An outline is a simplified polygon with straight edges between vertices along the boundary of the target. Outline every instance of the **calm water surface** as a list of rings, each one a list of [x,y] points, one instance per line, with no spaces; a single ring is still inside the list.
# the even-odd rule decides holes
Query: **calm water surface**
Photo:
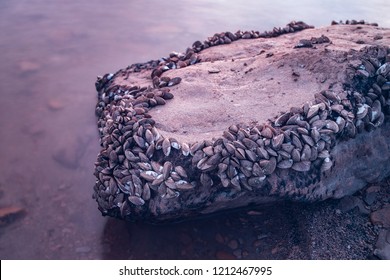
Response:
[[[357,0],[349,1],[308,1],[239,1],[227,0],[211,1],[131,1],[9,0],[0,0],[0,142],[0,208],[20,207],[24,212],[15,216],[2,219],[0,225],[0,259],[76,259],[127,258],[179,258],[183,257],[216,258],[215,232],[225,230],[224,234],[235,237],[234,227],[217,224],[220,218],[211,218],[204,221],[163,227],[155,227],[144,225],[127,225],[123,222],[101,217],[96,204],[91,198],[94,181],[93,171],[95,158],[99,151],[98,138],[94,113],[96,94],[94,87],[96,76],[115,71],[135,62],[142,62],[167,55],[172,50],[183,51],[196,40],[202,40],[217,32],[243,30],[269,30],[276,26],[283,26],[290,21],[298,19],[317,26],[328,25],[332,20],[361,19],[377,23],[381,26],[390,27],[390,6],[387,0],[365,1]],[[172,246],[178,237],[184,246]],[[268,256],[256,255],[263,258]]]

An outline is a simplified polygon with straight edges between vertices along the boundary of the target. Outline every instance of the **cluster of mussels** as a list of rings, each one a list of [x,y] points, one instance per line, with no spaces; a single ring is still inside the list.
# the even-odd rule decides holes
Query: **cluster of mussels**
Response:
[[[275,28],[271,31],[260,32],[258,31],[238,31],[234,33],[228,32],[217,33],[202,42],[200,41],[195,41],[192,46],[186,49],[185,53],[172,52],[168,57],[164,57],[158,60],[152,60],[145,63],[136,63],[129,66],[125,69],[120,70],[114,75],[120,75],[125,76],[125,80],[131,72],[139,72],[143,70],[152,70],[153,87],[161,87],[168,86],[170,80],[164,80],[170,78],[164,77],[161,81],[159,78],[163,72],[173,69],[179,69],[200,62],[200,60],[197,54],[204,49],[214,46],[225,44],[229,44],[234,41],[241,39],[270,38],[279,36],[284,34],[297,32],[306,29],[315,28],[301,21],[292,21],[283,28]],[[96,84],[95,83],[98,92],[102,89],[110,84],[110,81],[114,74],[108,74],[103,77],[98,77]],[[176,78],[176,81],[170,82],[176,84],[180,82]]]
[[[292,108],[272,121],[259,125],[231,125],[220,138],[192,143],[181,143],[173,138],[166,138],[156,129],[154,120],[148,112],[152,107],[165,104],[173,95],[168,87],[177,83],[161,85],[153,80],[154,87],[124,86],[111,84],[114,74],[107,74],[96,82],[99,100],[96,109],[102,149],[98,156],[95,171],[96,181],[93,198],[97,200],[101,212],[106,215],[133,220],[140,216],[147,216],[149,201],[157,197],[159,201],[174,199],[181,199],[184,195],[201,188],[214,189],[236,193],[242,191],[258,193],[260,189],[266,189],[267,178],[279,170],[306,174],[310,172],[325,174],[332,168],[333,164],[330,152],[336,141],[352,138],[361,131],[374,129],[382,124],[389,113],[390,95],[390,49],[385,47],[371,47],[355,54],[360,62],[351,65],[349,69],[353,75],[353,82],[341,93],[336,93],[329,90],[315,94],[315,100],[299,108]],[[193,55],[207,46],[197,41],[187,55],[170,55],[170,58],[158,62],[154,61],[130,66],[127,70],[138,71],[145,69],[153,69],[152,78],[159,78],[158,69],[165,71],[178,67],[180,61],[189,60],[189,65],[200,61]],[[308,27],[305,23],[290,23],[285,29],[278,29],[274,32],[301,30]],[[209,47],[216,37],[229,39],[232,33],[226,32],[213,37],[208,42]],[[245,34],[259,35],[272,33],[238,32],[232,38],[237,39],[239,33],[243,39]],[[308,198],[311,194],[294,192],[304,198]],[[126,75],[126,71],[121,70],[114,75]],[[273,191],[273,195],[287,195]],[[263,192],[270,196],[270,189]]]
[[[376,23],[369,23],[364,20],[347,20],[344,22],[340,20],[339,22],[338,22],[334,20],[330,23],[333,25],[343,24],[348,25],[367,25],[378,26],[378,24]]]

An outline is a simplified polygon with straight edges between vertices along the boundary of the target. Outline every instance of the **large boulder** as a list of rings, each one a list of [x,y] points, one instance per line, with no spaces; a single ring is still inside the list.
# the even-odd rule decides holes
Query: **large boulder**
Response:
[[[292,22],[284,28],[276,28],[270,32],[225,32],[214,35],[203,42],[197,41],[183,53],[174,52],[161,59],[132,65],[113,74],[107,74],[97,80],[98,103],[96,109],[102,149],[97,158],[95,173],[97,179],[93,196],[103,214],[128,220],[140,220],[154,222],[183,219],[233,208],[282,200],[317,201],[351,195],[371,182],[380,180],[390,175],[390,133],[388,120],[390,100],[390,29],[358,22],[315,28],[302,22]]]

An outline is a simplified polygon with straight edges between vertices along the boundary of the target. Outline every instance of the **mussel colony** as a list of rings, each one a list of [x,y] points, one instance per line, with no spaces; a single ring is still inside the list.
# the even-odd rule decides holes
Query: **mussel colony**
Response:
[[[191,143],[180,142],[173,138],[164,137],[155,126],[155,122],[149,111],[153,107],[163,105],[175,96],[170,89],[181,82],[181,78],[160,77],[163,72],[192,65],[200,62],[198,55],[203,49],[222,44],[228,44],[239,39],[264,38],[274,37],[312,27],[302,22],[292,22],[284,28],[275,28],[270,32],[227,32],[216,34],[203,42],[197,41],[183,53],[172,52],[167,58],[134,64],[114,74],[107,74],[97,80],[98,101],[96,112],[102,149],[97,158],[95,170],[96,181],[93,197],[98,203],[98,208],[103,214],[128,220],[144,220],[155,221],[195,215],[214,203],[233,200],[239,197],[254,197],[258,196],[310,201],[325,199],[333,194],[316,194],[316,183],[329,173],[336,164],[330,152],[338,142],[354,138],[358,133],[374,130],[383,124],[390,112],[390,48],[385,46],[372,46],[350,53],[348,73],[349,81],[344,84],[344,91],[336,93],[330,90],[313,93],[314,99],[299,108],[295,107],[267,123],[255,125],[231,124],[219,138]],[[115,85],[112,81],[118,76],[127,77],[133,72],[138,72],[151,69],[152,85],[148,87]],[[363,21],[350,24],[364,24]]]

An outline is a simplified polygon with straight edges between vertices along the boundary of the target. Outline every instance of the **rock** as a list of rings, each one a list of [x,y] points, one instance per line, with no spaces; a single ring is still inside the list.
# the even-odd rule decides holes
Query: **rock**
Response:
[[[261,240],[266,238],[269,237],[269,234],[260,234],[257,236],[257,240]]]
[[[209,68],[208,73],[213,74],[220,73],[220,70],[218,69],[210,69]]]
[[[235,260],[236,258],[235,256],[225,251],[217,251],[216,254],[216,259],[221,260]]]
[[[375,255],[381,259],[383,259],[390,260],[390,230],[388,230],[382,229],[379,234],[378,238],[374,252]]]
[[[222,235],[219,233],[217,233],[215,237],[215,240],[219,243],[223,244],[224,243],[224,239]]]
[[[377,193],[375,192],[369,192],[365,194],[364,199],[365,203],[370,206],[370,205],[374,204],[374,201],[375,203],[377,197]]]
[[[376,225],[381,225],[386,228],[390,228],[390,206],[385,206],[385,207],[381,209],[371,213],[370,219],[371,217],[371,222]]]
[[[74,169],[78,168],[79,164],[80,156],[76,151],[71,149],[71,148],[64,147],[57,150],[57,152],[53,155],[53,159],[62,165],[67,168]]]
[[[347,196],[343,198],[342,198],[339,203],[338,207],[339,207],[341,211],[345,213],[348,212],[356,207],[358,207],[359,198],[358,198],[354,196]]]
[[[27,61],[22,61],[19,63],[19,67],[22,73],[24,73],[33,72],[41,69],[41,65],[37,63],[32,61],[29,61],[25,60]]]
[[[8,207],[4,207],[0,208],[0,225],[2,225],[10,223],[16,218],[19,217],[25,212],[23,208],[15,206],[10,206]]]
[[[357,207],[361,213],[366,214],[370,213],[369,212],[368,209],[366,209],[361,199],[355,196],[346,196],[341,199],[338,206],[341,211],[341,212],[345,213],[350,211]]]
[[[87,253],[91,251],[91,248],[87,246],[81,246],[83,247],[78,247],[75,249],[76,253]]]
[[[251,216],[255,216],[262,215],[262,212],[260,212],[255,210],[251,210],[246,213]]]
[[[381,188],[382,187],[375,185],[371,185],[373,186],[368,187],[366,191],[367,195],[369,193],[376,193],[380,192]]]
[[[49,109],[55,111],[59,110],[64,108],[64,106],[62,102],[56,99],[50,99],[47,104]]]
[[[253,247],[260,247],[264,245],[264,242],[260,240],[256,240],[254,241],[253,242]]]
[[[241,259],[242,257],[242,250],[241,249],[237,249],[233,251],[233,255],[238,259]]]
[[[234,250],[238,248],[238,244],[237,240],[233,239],[231,240],[230,240],[228,244],[229,248],[232,248],[230,249]]]
[[[279,246],[277,246],[275,247],[271,250],[272,255],[273,254],[274,255],[278,253],[281,249]]]
[[[71,137],[66,144],[59,145],[56,152],[52,156],[52,158],[63,166],[70,169],[78,169],[81,158],[84,156],[86,150],[86,146],[89,141],[90,137],[87,135],[82,137]]]
[[[388,160],[390,156],[390,123],[386,121],[390,113],[385,104],[389,95],[386,58],[390,53],[390,29],[369,25],[354,26],[340,24],[314,29],[303,22],[292,22],[284,29],[275,29],[269,33],[251,32],[240,33],[245,40],[235,40],[226,45],[224,39],[214,35],[204,44],[197,40],[184,54],[173,53],[165,59],[134,64],[115,73],[99,77],[95,85],[98,92],[96,111],[102,149],[97,159],[95,173],[97,179],[93,195],[102,214],[132,221],[141,220],[154,223],[186,219],[229,209],[286,200],[311,202],[348,197],[340,204],[345,212],[357,207],[361,213],[369,213],[362,200],[350,197],[369,183],[376,182],[390,175]],[[383,36],[382,40],[373,40],[374,34]],[[219,69],[219,73],[209,73],[213,69]],[[176,64],[182,61],[179,69]]]

